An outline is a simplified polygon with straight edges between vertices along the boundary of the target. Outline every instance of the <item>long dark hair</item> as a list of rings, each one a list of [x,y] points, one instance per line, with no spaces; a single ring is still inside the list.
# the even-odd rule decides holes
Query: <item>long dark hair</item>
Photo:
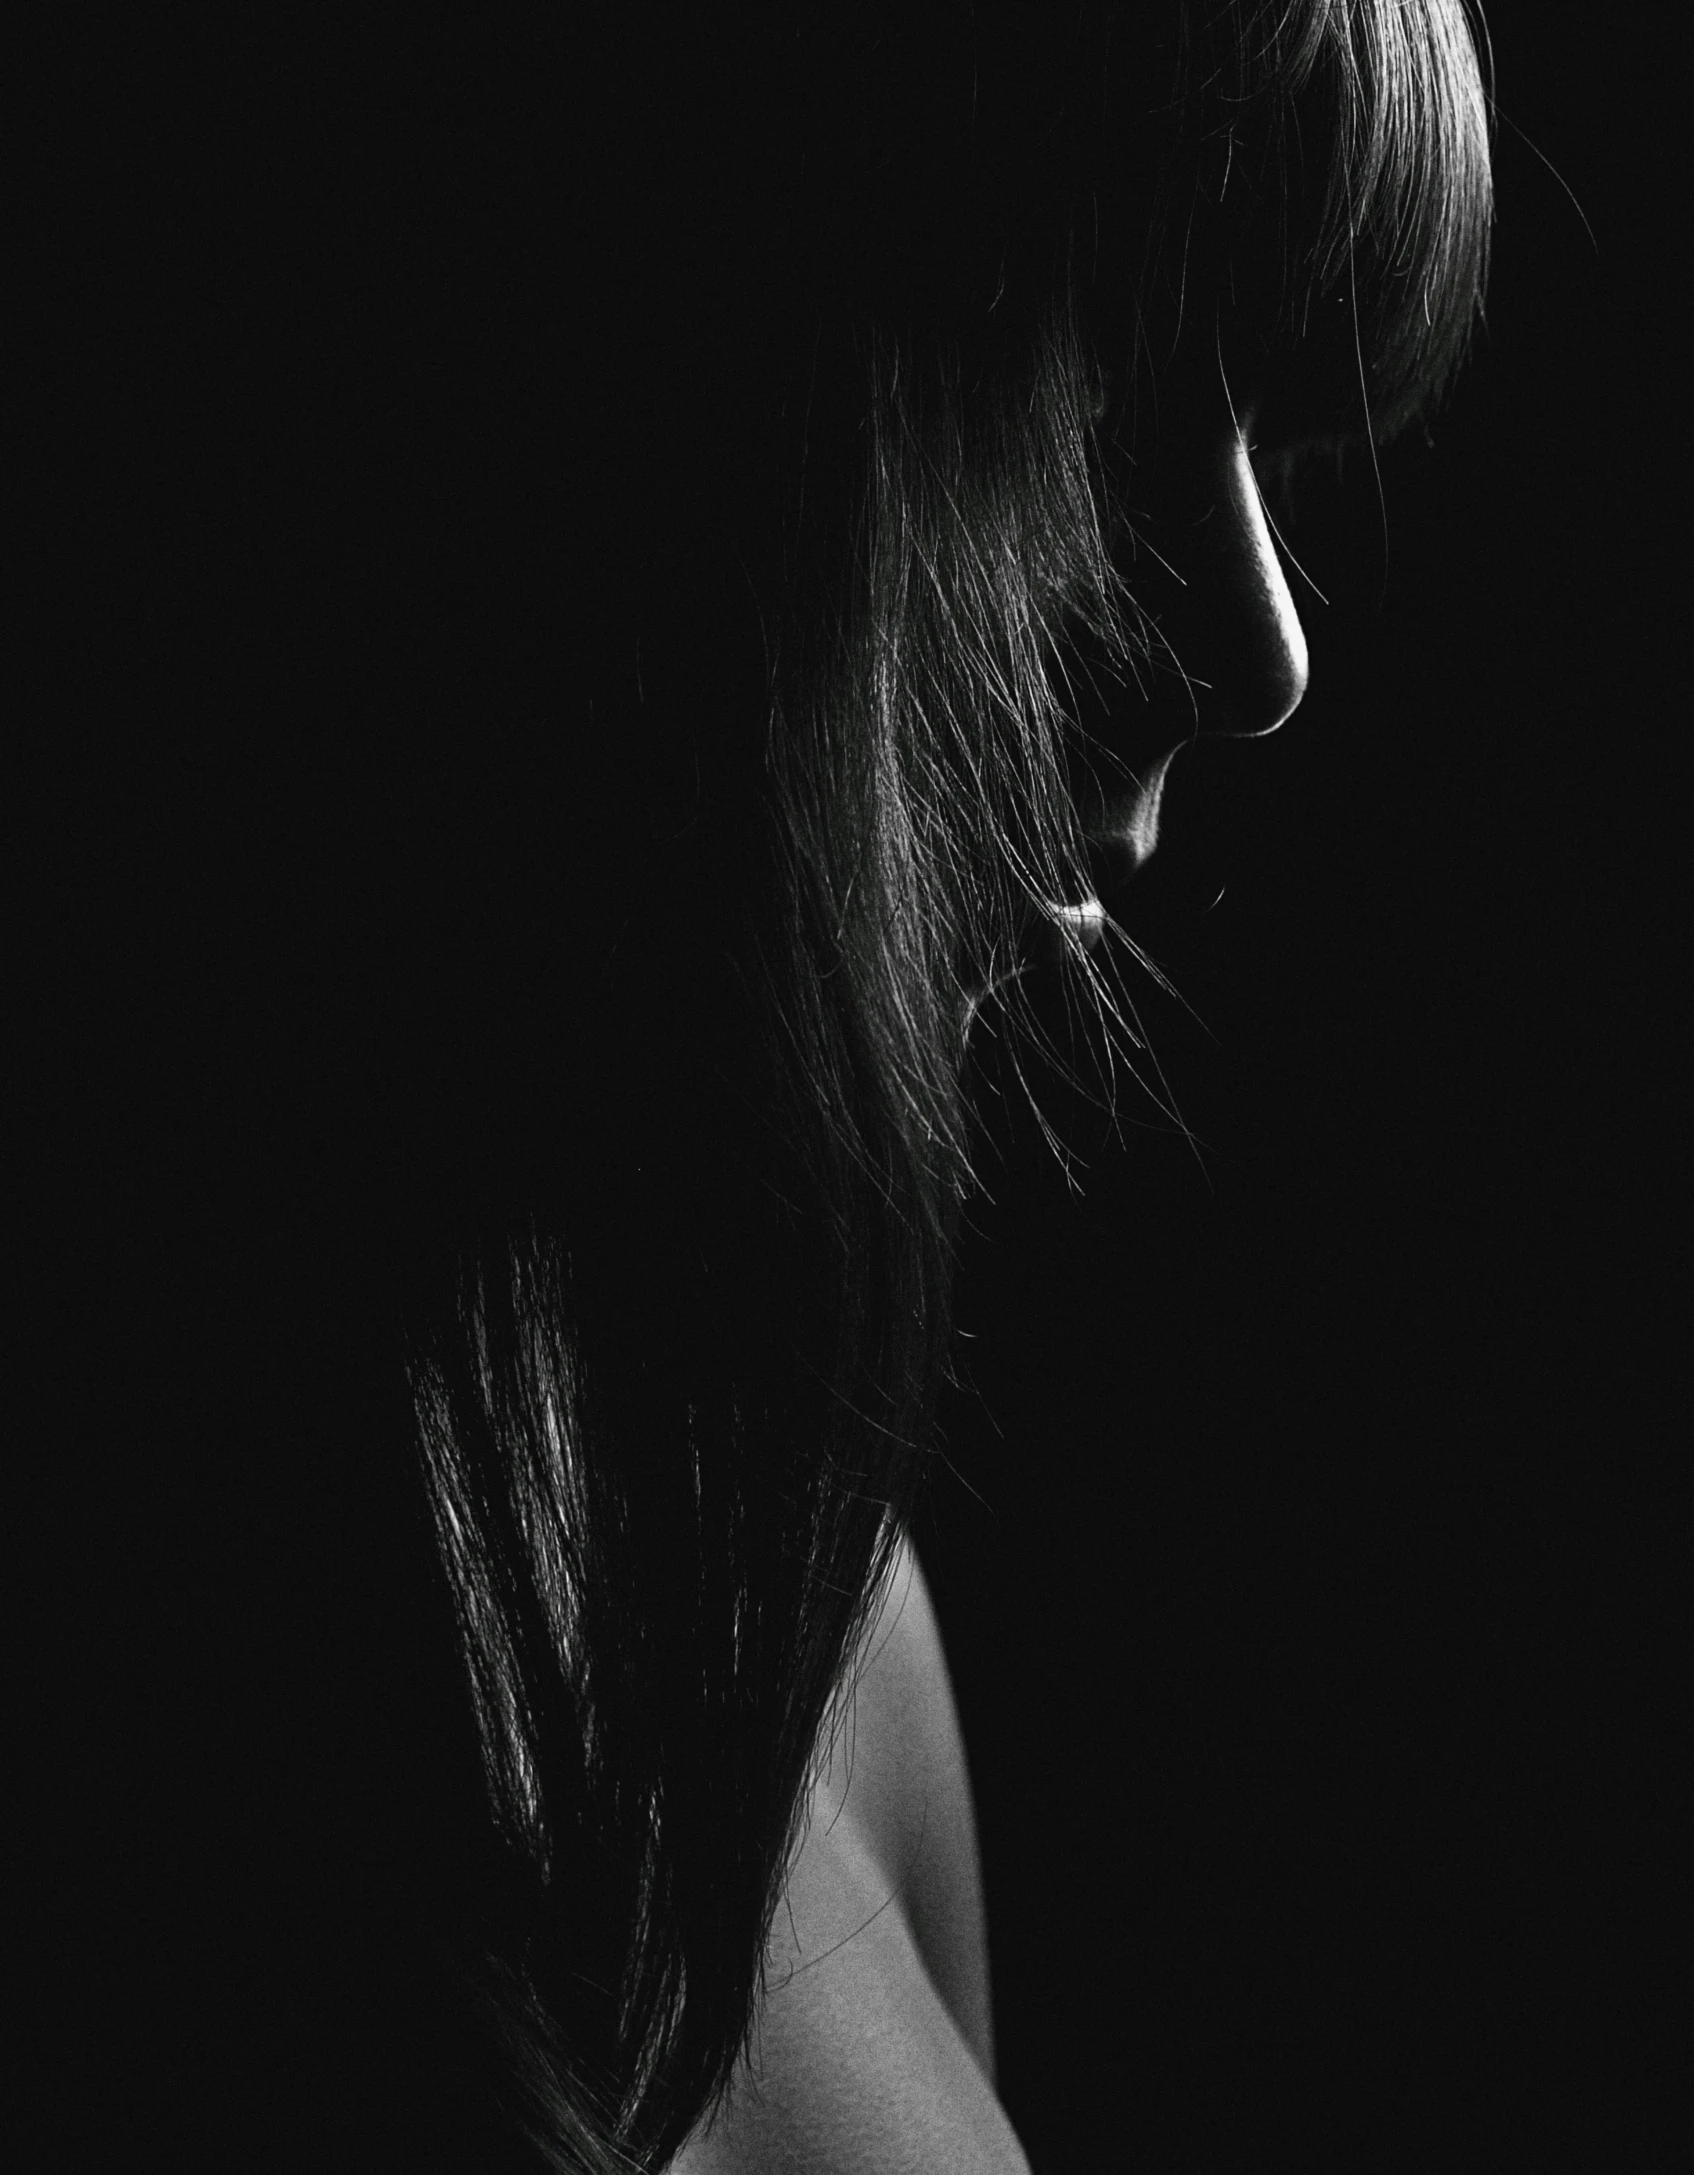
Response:
[[[761,1951],[791,1858],[811,1765],[923,1478],[930,1402],[945,1366],[952,1239],[971,1173],[962,1055],[973,990],[992,985],[1044,918],[1111,1051],[1134,1063],[1133,1006],[1056,911],[1091,888],[1068,781],[1066,663],[1134,680],[1156,656],[1123,577],[1109,447],[1129,445],[1180,317],[1234,291],[1219,337],[1256,343],[1271,384],[1297,349],[1312,422],[1283,443],[1389,436],[1440,391],[1462,352],[1481,292],[1489,214],[1486,109],[1460,9],[1319,5],[1173,13],[1165,43],[1098,9],[1061,31],[1010,9],[964,21],[943,8],[805,26],[777,70],[758,58],[716,129],[758,138],[753,176],[677,159],[677,189],[706,192],[715,218],[684,223],[732,317],[722,336],[767,405],[745,445],[722,417],[704,438],[769,479],[745,529],[717,502],[731,609],[761,632],[739,681],[595,710],[610,728],[740,750],[727,795],[678,796],[680,825],[714,840],[683,894],[717,926],[721,971],[685,996],[662,981],[661,1040],[636,1062],[668,1117],[617,1064],[621,1108],[643,1108],[644,1188],[531,1216],[471,1257],[412,1351],[430,1488],[484,1741],[505,1885],[475,1933],[484,1994],[517,2049],[511,2110],[542,2156],[659,2165],[727,2086],[756,2010]],[[746,260],[764,250],[790,326],[771,328]],[[708,740],[690,709],[743,711]],[[686,308],[702,304],[698,261],[676,277]],[[648,227],[620,240],[650,266]]]
[[[1090,953],[1063,911],[1093,888],[1071,785],[1084,763],[1076,676],[1129,703],[1162,661],[1133,596],[1134,471],[1172,355],[1191,328],[1257,373],[1286,455],[1399,430],[1439,394],[1462,354],[1481,297],[1490,211],[1485,99],[1463,0],[1239,0],[1211,9],[1171,7],[741,9],[707,29],[641,11],[481,71],[459,55],[336,201],[305,286],[337,306],[274,313],[273,407],[240,426],[269,447],[263,575],[221,630],[209,685],[277,673],[290,728],[235,792],[211,760],[227,938],[195,1000],[225,1100],[213,1126],[183,1124],[185,1168],[219,1174],[194,1253],[192,1312],[225,1322],[226,1383],[191,1439],[240,1445],[250,1510],[220,1576],[290,1600],[252,1639],[244,1682],[289,1686],[277,1726],[318,1778],[247,1793],[254,1838],[291,1826],[311,1844],[243,1845],[236,1885],[299,1908],[283,2015],[299,2070],[371,2109],[365,2165],[413,2128],[445,2162],[597,2170],[661,2166],[733,2083],[813,1769],[920,1490],[946,1354],[953,1241],[972,1177],[965,1038],[985,989],[1018,1029],[1016,959],[1044,929],[1111,1066],[1139,1060],[1127,931]],[[242,2072],[250,2121],[270,2057],[249,2050]],[[353,96],[336,123],[352,141],[374,108]]]

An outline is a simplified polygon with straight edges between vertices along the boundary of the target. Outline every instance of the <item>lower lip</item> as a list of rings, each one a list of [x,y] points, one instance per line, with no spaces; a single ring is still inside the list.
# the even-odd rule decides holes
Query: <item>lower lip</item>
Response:
[[[1120,820],[1112,825],[1109,844],[1129,861],[1129,874],[1139,870],[1156,850],[1165,779],[1176,750],[1172,750],[1148,770],[1132,801],[1119,805]],[[1106,912],[1099,898],[1091,896],[1077,904],[1049,904],[1036,924],[1048,932],[1044,940],[1037,936],[1032,947],[1035,957],[1024,964],[1033,964],[1044,955],[1051,959],[1067,951],[1088,953],[1096,949],[1104,935]],[[972,1018],[986,998],[1014,983],[1025,969],[1021,965],[977,993],[968,1006]]]
[[[1089,952],[1096,948],[1104,932],[1105,910],[1099,899],[1091,896],[1079,904],[1055,906],[1051,911],[1053,922],[1068,941]]]

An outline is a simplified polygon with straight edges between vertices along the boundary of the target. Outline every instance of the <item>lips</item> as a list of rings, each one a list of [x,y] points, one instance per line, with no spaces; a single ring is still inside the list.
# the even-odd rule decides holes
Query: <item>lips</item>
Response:
[[[1116,798],[1086,825],[1089,843],[1102,856],[1114,882],[1127,881],[1148,861],[1157,847],[1165,783],[1176,749],[1171,749],[1143,772],[1132,793]]]
[[[1088,951],[1093,950],[1101,940],[1105,924],[1105,909],[1097,897],[1091,896],[1079,904],[1054,906],[1051,910],[1053,922],[1065,940]]]
[[[1165,781],[1175,752],[1174,747],[1128,782],[1134,789],[1087,813],[1083,829],[1106,891],[1122,885],[1141,868],[1156,850]],[[986,998],[1008,987],[1031,967],[1046,967],[1095,951],[1104,936],[1108,915],[1100,897],[1092,893],[1078,902],[1032,901],[1026,906],[1017,964],[1009,972],[995,976],[970,996],[969,1015],[973,1017]]]
[[[1108,891],[1128,881],[1156,851],[1165,782],[1174,753],[1174,748],[1144,770],[1139,780],[1131,779],[1134,790],[1113,800],[1085,823],[1085,834]],[[1099,896],[1092,894],[1077,903],[1048,902],[1033,911],[1024,946],[1028,963],[1048,963],[1096,949],[1104,933],[1108,913]]]
[[[1023,955],[1021,965],[1051,965],[1082,952],[1092,951],[1099,943],[1104,932],[1106,912],[1099,898],[1090,896],[1078,903],[1045,902],[1039,908],[1031,907],[1021,947]]]

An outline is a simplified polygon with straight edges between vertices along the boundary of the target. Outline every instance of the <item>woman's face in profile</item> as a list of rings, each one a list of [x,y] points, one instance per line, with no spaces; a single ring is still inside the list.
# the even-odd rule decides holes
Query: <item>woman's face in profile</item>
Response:
[[[1308,646],[1254,468],[1256,407],[1249,387],[1233,393],[1217,363],[1198,362],[1185,383],[1161,399],[1162,427],[1144,457],[1124,461],[1119,486],[1134,523],[1131,562],[1120,567],[1147,625],[1152,655],[1137,684],[1124,686],[1107,720],[1091,735],[1095,759],[1078,783],[1079,816],[1105,896],[1061,910],[1059,923],[1090,948],[1099,940],[1114,893],[1143,866],[1158,846],[1165,785],[1177,752],[1201,736],[1248,738],[1266,736],[1288,720],[1303,698],[1309,675]],[[1038,958],[1057,958],[1065,947],[1059,929],[1046,929],[1033,942]]]
[[[1197,736],[1258,737],[1276,730],[1298,708],[1308,681],[1308,647],[1253,469],[1252,410],[1236,413],[1220,378],[1214,399],[1198,401],[1148,463],[1135,500],[1139,544],[1130,574],[1136,596],[1154,632],[1155,652],[1149,697],[1140,715],[1126,704],[1122,729],[1137,787],[1121,794],[1102,792],[1097,806],[1083,810],[1088,834],[1129,875],[1156,847],[1163,784],[1176,750]]]

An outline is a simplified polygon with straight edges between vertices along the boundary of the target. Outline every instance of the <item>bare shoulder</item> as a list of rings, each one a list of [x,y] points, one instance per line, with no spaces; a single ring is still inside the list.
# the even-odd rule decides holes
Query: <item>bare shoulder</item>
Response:
[[[760,2175],[803,2168],[815,2175],[1029,2175],[1027,2160],[994,2091],[938,1996],[884,1881],[850,1828],[839,1824],[810,1838],[796,1865],[773,1936],[768,1988],[750,2057],[717,2121],[691,2139],[673,2165],[683,2175]]]
[[[918,1947],[943,2001],[990,2080],[995,2069],[986,1925],[975,1817],[964,1743],[934,1603],[915,1552],[907,1541],[901,1548],[883,1609],[869,1636],[848,1717],[829,1780],[898,1897]]]
[[[765,2002],[750,2064],[716,2124],[695,2136],[673,2164],[681,2175],[755,2175],[799,2166],[832,2175],[1028,2175],[1028,2163],[993,2088],[985,1932],[974,1826],[962,1742],[932,1600],[914,1553],[903,1547],[883,1608],[865,1644],[844,1730],[814,1795],[812,1818],[773,1931]]]

